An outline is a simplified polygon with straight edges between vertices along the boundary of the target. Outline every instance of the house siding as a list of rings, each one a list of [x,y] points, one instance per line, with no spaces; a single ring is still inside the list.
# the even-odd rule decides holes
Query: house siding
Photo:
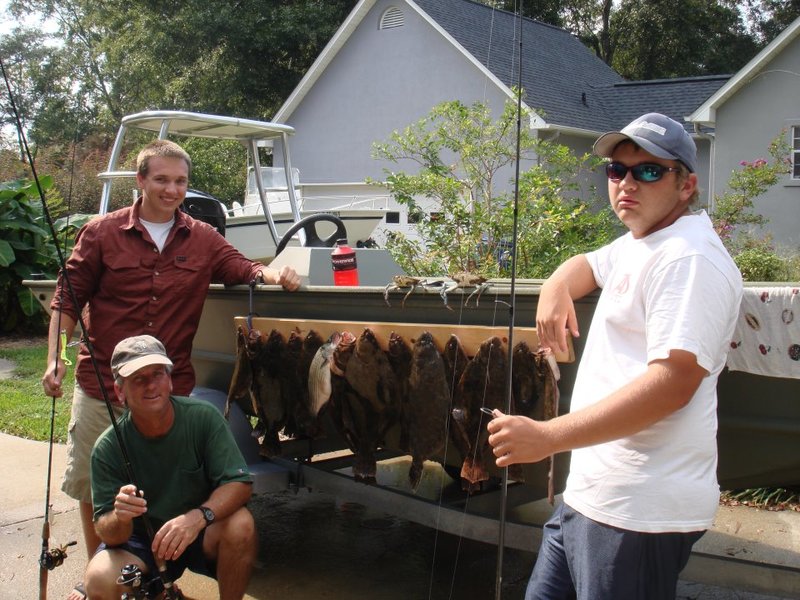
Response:
[[[800,37],[798,37],[736,93],[718,108],[716,113],[715,164],[715,193],[720,195],[729,189],[727,184],[733,171],[740,169],[740,162],[762,158],[769,159],[768,148],[771,141],[785,131],[786,141],[790,142],[789,136],[792,125],[800,126],[800,74],[797,69],[800,64]],[[760,233],[770,233],[777,246],[795,252],[800,248],[800,183],[787,174],[765,195],[755,200],[753,210],[770,220]]]
[[[287,123],[296,127],[296,133],[290,141],[294,166],[299,167],[303,183],[362,181],[367,177],[384,179],[383,168],[392,166],[371,157],[373,142],[387,140],[393,130],[403,128],[425,116],[438,103],[457,98],[470,102],[485,99],[498,115],[506,98],[501,89],[491,83],[483,72],[415,11],[402,2],[378,1],[372,8],[288,119]],[[405,17],[405,26],[384,30],[378,28],[381,16],[389,6],[401,6]],[[396,170],[409,168],[394,166]]]

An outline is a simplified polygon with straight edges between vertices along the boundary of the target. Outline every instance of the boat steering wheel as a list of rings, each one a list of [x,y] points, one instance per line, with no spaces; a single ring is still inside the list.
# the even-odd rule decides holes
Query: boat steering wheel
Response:
[[[347,234],[346,229],[342,220],[333,214],[325,213],[316,213],[305,217],[292,225],[284,234],[276,247],[275,257],[284,249],[295,233],[302,229],[305,233],[306,237],[305,247],[333,247],[338,239],[347,239]],[[330,236],[322,240],[317,233],[315,223],[320,221],[327,221],[333,223],[336,227],[336,231]]]

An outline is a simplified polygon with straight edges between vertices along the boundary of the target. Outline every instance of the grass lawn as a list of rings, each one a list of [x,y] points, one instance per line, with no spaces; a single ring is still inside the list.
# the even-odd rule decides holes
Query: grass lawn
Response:
[[[0,357],[12,362],[16,367],[11,377],[7,379],[0,379],[0,432],[35,440],[46,441],[50,440],[51,415],[54,401],[45,395],[41,385],[41,378],[45,368],[47,351],[46,338],[41,338],[23,343],[19,340],[10,340],[0,337]],[[68,372],[63,384],[64,396],[55,400],[54,440],[58,442],[66,442],[67,429],[71,411],[71,401],[73,385],[73,367],[68,367]],[[67,357],[75,363],[77,348],[67,348]]]

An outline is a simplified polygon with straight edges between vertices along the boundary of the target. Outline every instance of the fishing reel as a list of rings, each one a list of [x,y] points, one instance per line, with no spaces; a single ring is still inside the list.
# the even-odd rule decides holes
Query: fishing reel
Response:
[[[43,551],[39,561],[40,566],[49,570],[53,570],[57,567],[62,565],[67,556],[67,547],[77,545],[75,540],[61,546]]]
[[[126,592],[121,595],[121,600],[135,600],[168,598],[171,599],[180,600],[184,597],[178,590],[174,589],[167,593],[162,582],[158,576],[152,576],[149,580],[145,580],[145,575],[137,564],[128,564],[121,569],[121,573],[117,580],[117,584],[130,588],[130,592]]]

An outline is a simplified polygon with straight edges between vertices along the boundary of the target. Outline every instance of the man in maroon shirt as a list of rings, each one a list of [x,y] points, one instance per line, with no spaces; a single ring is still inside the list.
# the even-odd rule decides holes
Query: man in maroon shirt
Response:
[[[98,382],[85,344],[81,344],[75,374],[76,381],[68,439],[68,461],[62,490],[80,502],[83,531],[90,558],[99,543],[92,521],[91,487],[89,481],[89,456],[95,440],[110,423],[100,386],[104,386],[112,403],[117,403],[110,366],[111,353],[121,339],[146,333],[160,339],[174,363],[172,378],[175,395],[190,395],[196,379],[189,357],[210,281],[231,284],[248,283],[255,278],[296,291],[300,280],[294,270],[285,266],[279,271],[246,259],[212,227],[178,210],[186,195],[192,159],[178,144],[161,139],[146,146],[137,157],[137,183],[142,195],[134,204],[87,223],[79,232],[66,268],[77,303],[73,299],[60,276],[51,307],[48,363],[42,382],[46,395],[60,397],[65,365],[56,352],[60,330],[70,340],[81,310],[103,381]],[[114,406],[120,415],[123,407]]]

